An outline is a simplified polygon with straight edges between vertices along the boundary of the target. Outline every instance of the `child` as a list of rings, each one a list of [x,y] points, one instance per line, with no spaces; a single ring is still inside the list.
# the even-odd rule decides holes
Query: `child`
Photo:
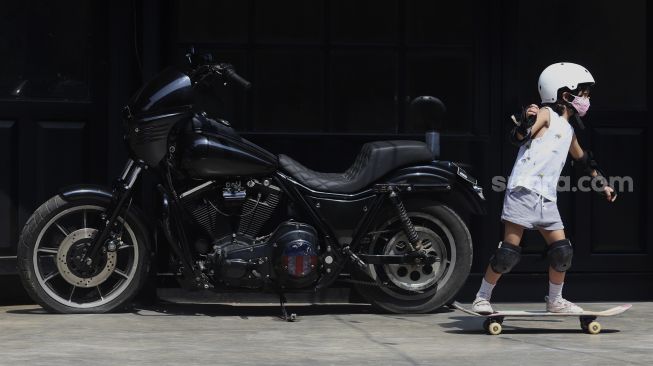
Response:
[[[473,311],[486,314],[495,312],[490,303],[492,290],[501,275],[510,271],[519,261],[521,254],[520,243],[524,229],[538,230],[548,244],[549,276],[549,294],[546,298],[546,311],[561,313],[582,313],[582,308],[562,298],[562,290],[566,271],[570,266],[573,253],[571,243],[565,236],[564,228],[556,204],[556,190],[559,178],[569,152],[577,163],[591,176],[600,178],[602,194],[612,203],[616,198],[613,189],[607,185],[590,153],[581,149],[569,120],[573,117],[584,116],[589,107],[589,91],[594,82],[592,75],[582,66],[571,63],[558,63],[549,66],[540,75],[538,86],[543,108],[531,105],[520,123],[511,131],[511,141],[520,148],[509,179],[501,218],[505,226],[504,239],[492,257],[479,290],[473,303]]]

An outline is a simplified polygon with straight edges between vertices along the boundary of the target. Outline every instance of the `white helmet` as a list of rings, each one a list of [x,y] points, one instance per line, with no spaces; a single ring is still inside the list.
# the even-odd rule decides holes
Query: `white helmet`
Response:
[[[538,88],[542,103],[553,103],[557,101],[558,89],[565,87],[575,91],[579,84],[586,83],[592,83],[596,82],[590,72],[584,67],[577,64],[565,62],[560,62],[548,66],[540,75],[538,83]]]

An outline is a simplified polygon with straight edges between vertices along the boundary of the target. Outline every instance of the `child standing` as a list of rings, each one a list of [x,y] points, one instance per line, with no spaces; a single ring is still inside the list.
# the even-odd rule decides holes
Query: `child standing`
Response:
[[[510,271],[519,261],[521,254],[520,243],[524,229],[538,230],[548,244],[549,276],[549,293],[546,298],[546,308],[548,312],[569,313],[583,312],[581,308],[562,297],[565,273],[571,264],[573,252],[571,243],[566,237],[556,203],[557,185],[568,154],[592,177],[603,178],[589,151],[582,151],[569,121],[571,117],[584,116],[590,106],[589,97],[590,88],[595,80],[588,70],[579,65],[571,63],[556,63],[546,68],[540,75],[538,89],[544,108],[531,105],[511,134],[511,141],[520,148],[509,179],[501,218],[505,226],[504,237],[491,259],[472,307],[475,312],[487,314],[494,312],[490,302],[492,291],[501,275]],[[601,179],[601,191],[611,203],[617,198],[613,189],[606,184],[605,179]],[[528,115],[536,116],[533,123],[528,121]]]

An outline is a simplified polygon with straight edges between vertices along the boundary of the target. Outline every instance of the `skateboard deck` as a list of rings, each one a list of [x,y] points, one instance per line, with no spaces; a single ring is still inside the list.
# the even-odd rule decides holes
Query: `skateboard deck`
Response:
[[[502,329],[501,325],[505,317],[578,317],[581,325],[581,329],[586,332],[592,334],[598,334],[601,330],[601,326],[595,319],[600,316],[612,316],[620,314],[631,308],[632,304],[625,304],[601,311],[585,311],[581,313],[553,313],[545,311],[513,310],[495,312],[491,314],[480,314],[463,307],[459,302],[453,302],[453,307],[465,313],[475,316],[486,318],[483,325],[485,330],[490,334],[497,335],[501,333]]]

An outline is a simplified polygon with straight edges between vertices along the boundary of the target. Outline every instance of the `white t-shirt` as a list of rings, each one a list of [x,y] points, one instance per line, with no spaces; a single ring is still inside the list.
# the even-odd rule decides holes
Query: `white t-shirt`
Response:
[[[548,129],[543,136],[533,139],[520,147],[519,151],[508,182],[508,190],[519,186],[529,189],[556,203],[558,182],[568,154],[574,132],[573,128],[570,123],[550,108],[546,107],[550,113],[550,120]]]

